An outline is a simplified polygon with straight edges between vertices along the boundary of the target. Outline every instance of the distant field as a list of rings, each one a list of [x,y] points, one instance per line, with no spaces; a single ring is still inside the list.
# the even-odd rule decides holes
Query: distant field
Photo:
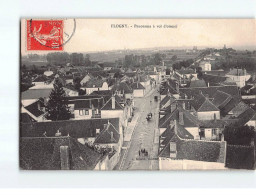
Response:
[[[21,65],[26,65],[27,67],[35,65],[36,66],[47,66],[48,62],[46,61],[33,61],[25,60],[21,60]]]

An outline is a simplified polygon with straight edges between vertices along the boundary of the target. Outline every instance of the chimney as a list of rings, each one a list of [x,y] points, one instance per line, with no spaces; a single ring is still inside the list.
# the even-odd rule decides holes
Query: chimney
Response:
[[[137,90],[138,88],[138,80],[137,82]]]
[[[69,154],[68,150],[68,146],[60,146],[60,156],[61,166],[61,170],[68,170],[70,169]]]
[[[58,129],[55,135],[56,137],[60,137],[61,135],[61,133]]]
[[[216,113],[214,113],[214,122],[216,122]]]
[[[184,125],[184,123],[183,112],[179,111],[179,123],[180,125]]]
[[[207,86],[209,87],[210,86],[208,81]]]
[[[89,107],[92,108],[91,99],[89,101]]]
[[[111,98],[112,105],[112,109],[115,109],[115,98],[114,94]]]

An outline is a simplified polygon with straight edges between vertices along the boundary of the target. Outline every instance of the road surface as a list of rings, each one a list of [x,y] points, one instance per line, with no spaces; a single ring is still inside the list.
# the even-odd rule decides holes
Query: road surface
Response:
[[[127,148],[123,153],[118,164],[118,170],[158,170],[158,160],[157,156],[158,152],[158,135],[159,137],[158,128],[158,120],[159,106],[159,102],[154,100],[154,95],[158,95],[157,90],[158,86],[142,98],[134,98],[135,105],[136,109],[135,112],[135,117],[133,119],[134,124],[131,123],[128,125],[133,126],[134,129],[130,136],[130,140],[128,142],[126,139],[124,144]],[[139,150],[144,149],[148,152],[148,158],[143,155],[139,156]],[[147,114],[151,112],[153,113],[152,121],[147,121],[146,118]]]

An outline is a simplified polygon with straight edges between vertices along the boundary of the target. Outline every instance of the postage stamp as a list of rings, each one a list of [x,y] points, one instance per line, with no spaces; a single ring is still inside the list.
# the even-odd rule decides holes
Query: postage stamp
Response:
[[[27,20],[27,50],[63,50],[63,32],[64,24],[63,20],[34,20],[30,19],[32,20]]]

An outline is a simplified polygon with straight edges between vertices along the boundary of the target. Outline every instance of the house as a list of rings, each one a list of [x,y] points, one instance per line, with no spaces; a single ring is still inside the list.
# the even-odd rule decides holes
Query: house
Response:
[[[199,120],[209,120],[220,119],[220,112],[219,108],[218,108],[207,98],[205,98],[205,100],[201,106],[197,109],[197,115]]]
[[[44,75],[40,75],[36,77],[32,82],[33,85],[45,85],[50,82],[50,79]]]
[[[249,106],[242,101],[240,101],[235,107],[228,112],[228,114],[232,116],[237,117],[241,114],[248,109],[249,109]]]
[[[124,127],[127,127],[127,120],[125,120],[124,115],[124,107],[119,104],[116,100],[115,96],[114,95],[102,106],[101,111],[101,118],[119,118],[121,123]]]
[[[103,98],[92,98],[88,99],[76,100],[69,103],[69,106],[72,107],[71,103],[72,104],[74,105],[74,109],[73,114],[74,112],[74,118],[77,119],[85,119],[96,118],[100,118],[101,116],[101,115],[100,111],[102,106],[103,106],[104,100]],[[72,112],[72,109],[71,110]]]
[[[166,96],[161,100],[160,105],[160,110],[164,109],[168,107],[170,105],[175,101],[175,97],[172,96],[172,95],[168,95]]]
[[[25,104],[29,102],[27,102],[23,104],[21,108],[21,112],[22,114],[26,114],[31,118],[35,121],[39,122],[47,120],[45,118],[46,111],[45,113],[45,107],[44,100],[41,98],[31,103],[27,104]]]
[[[74,86],[69,85],[65,85],[67,86],[63,87],[64,90],[66,95],[69,96],[78,96],[79,94],[79,92],[77,91],[78,90],[73,87]]]
[[[203,68],[202,69],[202,71],[211,71],[211,63],[207,61],[202,61],[199,63],[199,67]]]
[[[180,105],[176,102],[173,102],[165,111],[164,116],[159,119],[159,127],[160,135],[167,129],[169,125],[172,121],[177,120],[179,124],[183,126],[194,138],[198,138],[199,136],[199,126],[200,122],[198,121],[197,117],[192,114],[188,111],[186,110]]]
[[[164,90],[160,92],[160,96],[161,100],[165,98],[168,94],[172,95],[174,98],[179,99],[180,95],[179,94],[179,86],[180,85],[176,84],[176,88],[171,87],[173,86],[167,85]]]
[[[207,87],[206,82],[203,80],[191,80],[189,84],[190,89],[191,88],[202,87]]]
[[[148,74],[150,78],[155,80],[157,84],[158,82],[159,84],[160,79],[159,74],[155,71],[153,72],[149,72]]]
[[[20,168],[27,170],[108,170],[108,156],[103,154],[99,152],[93,148],[85,145],[80,144],[77,140],[68,136],[60,137],[22,137],[20,140]]]
[[[90,74],[88,74],[84,76],[80,83],[82,86],[86,84],[89,80],[93,78],[94,77]]]
[[[91,79],[85,83],[81,88],[81,89],[86,90],[86,94],[90,94],[94,91],[108,90],[109,89],[108,87],[108,83],[105,81],[101,79]]]
[[[141,83],[137,82],[132,84],[131,83],[131,87],[133,90],[133,96],[136,97],[144,97],[145,93],[145,89],[142,85]]]
[[[226,141],[219,142],[215,141],[210,141],[194,140],[192,135],[176,121],[174,121],[174,124],[170,124],[169,132],[160,136],[159,149],[159,170],[177,170],[214,169],[225,169],[226,151]]]
[[[133,97],[133,89],[125,82],[117,82],[112,88],[111,90],[113,93],[118,95],[121,96],[125,97],[125,99],[131,99],[132,101]]]
[[[217,141],[223,141],[224,139],[224,129],[227,124],[224,120],[220,120],[214,119],[215,120],[211,120],[205,121],[207,120],[201,121],[200,125],[199,136],[200,136],[200,140]]]
[[[56,121],[45,122],[29,123],[21,123],[20,134],[21,138],[31,138],[29,139],[45,137],[49,139],[59,137],[70,137],[74,139],[79,142],[79,147],[81,150],[86,146],[104,155],[108,154],[108,169],[113,169],[119,160],[120,156],[121,147],[123,142],[123,136],[120,123],[119,118],[109,118],[107,119],[100,119],[78,120]],[[80,155],[82,159],[79,157],[82,161],[90,159],[89,155],[85,156]],[[96,162],[92,169],[101,169],[97,165],[99,161]],[[86,153],[83,154],[86,155]],[[103,166],[106,167],[106,165]]]
[[[241,88],[245,86],[246,85],[246,81],[248,81],[249,80],[251,76],[248,74],[247,73],[246,69],[240,69],[236,68],[238,69],[232,69],[225,75],[230,78],[235,82],[237,86]]]
[[[150,81],[150,77],[147,75],[142,75],[140,76],[139,76],[138,80],[143,87],[145,88],[145,92],[148,92],[151,88]]]
[[[191,69],[183,69],[175,71],[175,74],[180,78],[187,79],[191,77],[197,78],[197,74],[195,70]]]

